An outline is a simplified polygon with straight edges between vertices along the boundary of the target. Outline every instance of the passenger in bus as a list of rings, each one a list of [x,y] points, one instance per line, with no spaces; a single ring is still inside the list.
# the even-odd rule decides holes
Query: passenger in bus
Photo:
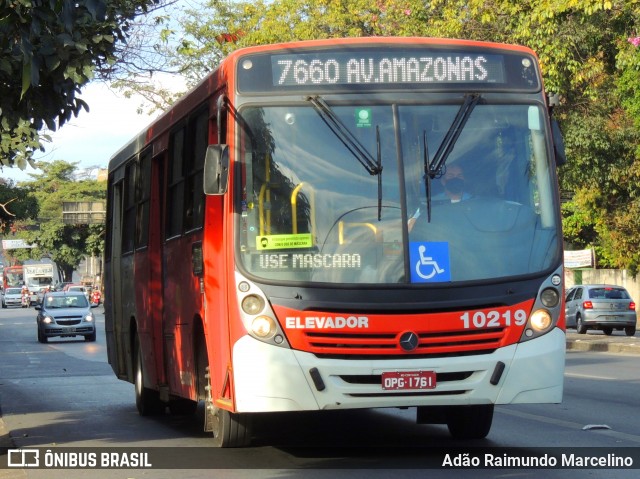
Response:
[[[444,188],[444,193],[433,198],[433,200],[448,200],[452,203],[457,203],[471,198],[471,194],[465,191],[465,177],[464,172],[461,166],[456,164],[451,165],[446,167],[445,172],[440,181]]]
[[[432,202],[443,202],[458,203],[472,198],[471,194],[465,190],[466,183],[463,168],[457,164],[453,164],[449,166],[446,166],[444,175],[440,178],[440,182],[443,187],[443,191],[435,195],[431,199]],[[415,223],[426,207],[423,203],[408,220],[408,226],[410,232]]]

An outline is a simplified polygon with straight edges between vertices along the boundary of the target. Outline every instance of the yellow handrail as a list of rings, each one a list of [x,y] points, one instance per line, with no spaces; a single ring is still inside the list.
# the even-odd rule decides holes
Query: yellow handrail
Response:
[[[290,198],[292,210],[292,234],[298,234],[297,217],[297,198],[302,187],[306,185],[306,187],[309,191],[310,217],[311,223],[311,230],[312,238],[315,238],[316,225],[315,216],[315,191],[308,183],[302,182],[294,188]]]
[[[372,230],[375,236],[377,234],[377,230],[376,226],[370,223],[364,223],[360,222],[348,223],[343,221],[339,221],[338,225],[339,243],[341,245],[345,244],[344,234],[345,230],[345,227],[366,227]]]
[[[258,208],[259,206],[259,218],[260,236],[269,235],[271,234],[271,206],[267,211],[265,224],[264,209],[265,194],[266,196],[266,201],[270,204],[270,166],[271,160],[270,153],[267,151],[265,158],[265,182],[261,187],[259,195]],[[265,225],[266,227],[266,234],[265,231]]]

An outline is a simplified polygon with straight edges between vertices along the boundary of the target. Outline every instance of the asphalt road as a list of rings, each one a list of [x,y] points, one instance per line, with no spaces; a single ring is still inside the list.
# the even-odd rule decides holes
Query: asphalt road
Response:
[[[12,434],[18,446],[50,444],[58,438],[66,445],[171,446],[171,454],[182,454],[179,445],[195,448],[207,447],[209,438],[200,431],[200,424],[167,416],[157,420],[138,417],[133,404],[132,385],[115,380],[104,359],[106,355],[103,331],[103,317],[99,321],[98,341],[91,343],[73,339],[53,340],[45,347],[35,341],[35,311],[18,312],[19,317],[4,323],[10,330],[0,330],[3,352],[11,358],[0,366],[5,381],[21,381],[20,387],[9,387],[13,418]],[[603,407],[611,396],[630,398],[637,397],[637,376],[614,375],[610,378],[608,372],[617,360],[628,371],[637,371],[628,358],[597,353],[602,352],[630,355],[640,353],[640,337],[626,337],[621,331],[608,336],[596,331],[581,336],[569,329],[567,337],[567,349],[577,354],[568,354],[567,385],[579,384],[581,389],[573,397],[567,387],[567,399],[561,406],[501,407],[489,443],[501,447],[526,447],[540,445],[577,447],[640,444],[634,424],[628,414],[621,419],[618,412],[623,406],[617,401],[615,407]],[[339,411],[322,421],[314,415],[299,415],[297,424],[283,424],[275,417],[264,421],[263,434],[249,456],[252,464],[273,464],[306,472],[303,477],[312,477],[314,473],[308,470],[316,461],[326,469],[328,463],[336,468],[359,461],[363,469],[379,460],[374,450],[391,442],[397,447],[398,455],[390,454],[386,445],[380,452],[387,466],[405,470],[408,464],[420,465],[424,452],[443,445],[456,446],[441,427],[431,427],[427,435],[423,426],[416,426],[409,411],[363,411],[341,416]],[[207,456],[222,457],[241,469],[248,459],[247,451],[229,450],[222,451],[207,449]],[[29,471],[28,478],[69,479],[61,471]],[[582,434],[583,425],[596,422],[611,424],[614,430]],[[0,418],[0,447],[13,448],[14,443]],[[145,474],[122,471],[105,474],[101,471],[100,478],[140,478]],[[331,424],[355,424],[334,438]],[[573,478],[579,471],[554,471],[552,477]],[[358,473],[352,469],[348,476],[372,478],[371,471]],[[450,477],[493,477],[486,474],[454,474]],[[179,477],[213,477],[209,474],[194,472]],[[539,477],[529,471],[518,471],[520,477]],[[354,444],[368,451],[362,455],[352,451]],[[95,403],[95,415],[87,417],[86,411]],[[631,475],[615,476],[592,474],[589,477],[635,477]],[[8,476],[0,469],[0,479],[28,476]],[[436,472],[431,470],[430,477],[444,477]],[[424,478],[426,473],[406,475]],[[244,478],[255,477],[249,469]],[[289,477],[271,472],[271,477]],[[299,437],[295,445],[289,441]],[[223,476],[231,477],[228,469]],[[381,430],[388,439],[379,436]]]

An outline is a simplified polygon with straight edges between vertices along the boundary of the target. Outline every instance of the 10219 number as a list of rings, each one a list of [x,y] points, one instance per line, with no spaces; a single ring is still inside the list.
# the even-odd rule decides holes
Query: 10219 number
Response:
[[[508,310],[502,312],[493,310],[488,312],[482,311],[477,311],[473,313],[466,312],[459,317],[462,322],[465,329],[476,329],[498,327],[508,327],[512,325],[523,326],[527,320],[527,312],[521,309],[514,310],[516,311]]]

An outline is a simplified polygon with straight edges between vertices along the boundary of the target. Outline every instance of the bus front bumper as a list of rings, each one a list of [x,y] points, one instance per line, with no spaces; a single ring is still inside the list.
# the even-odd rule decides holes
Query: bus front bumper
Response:
[[[490,354],[441,358],[365,360],[322,359],[310,353],[272,346],[247,336],[236,342],[233,351],[233,366],[236,412],[264,412],[413,406],[529,403],[560,403],[562,399],[566,336],[564,331],[557,328],[534,340],[505,347]],[[395,371],[434,371],[438,378],[435,389],[387,391],[383,389],[380,378],[382,373]],[[490,382],[499,362],[506,366],[496,385]]]

